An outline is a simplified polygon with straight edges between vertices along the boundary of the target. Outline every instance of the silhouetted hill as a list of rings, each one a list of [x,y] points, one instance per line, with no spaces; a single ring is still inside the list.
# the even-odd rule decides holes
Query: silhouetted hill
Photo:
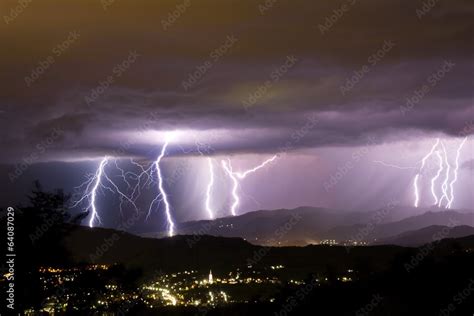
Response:
[[[220,218],[212,221],[208,220],[190,222],[179,224],[177,228],[178,233],[186,235],[195,234],[206,234],[215,236],[230,237],[238,237],[243,238],[254,244],[267,245],[274,245],[279,242],[283,245],[304,245],[314,243],[318,241],[318,233],[327,229],[327,227],[333,227],[345,223],[355,224],[367,214],[348,214],[342,211],[325,209],[323,208],[301,207],[294,209],[284,209],[268,211],[256,211],[233,217]]]
[[[74,229],[65,239],[63,243],[70,252],[73,260],[78,263],[104,263],[108,264],[119,263],[124,263],[131,266],[139,266],[146,270],[154,270],[158,267],[163,270],[173,270],[177,268],[191,268],[189,264],[191,261],[194,268],[207,268],[212,261],[217,270],[220,266],[233,266],[234,262],[241,261],[250,255],[253,246],[241,239],[235,238],[218,238],[210,236],[199,236],[200,241],[194,245],[190,236],[178,236],[160,239],[140,237],[123,232],[110,229],[81,227]]]
[[[378,239],[395,236],[407,231],[420,229],[432,225],[448,225],[452,219],[455,226],[463,224],[474,226],[474,214],[455,211],[448,211],[436,207],[430,208],[419,208],[395,206],[368,212],[350,212],[310,207],[302,207],[290,210],[286,209],[250,212],[239,216],[182,223],[177,225],[177,232],[184,235],[201,234],[225,237],[236,237],[243,238],[253,244],[275,246],[283,246],[317,244],[321,241],[327,239],[334,239],[340,242],[350,240],[373,242]],[[162,237],[164,232],[143,235],[147,237]]]
[[[427,247],[413,248],[387,245],[350,247],[313,245],[302,247],[264,247],[251,244],[241,239],[205,236],[180,236],[160,239],[140,237],[109,229],[78,227],[65,224],[63,239],[57,242],[64,244],[69,253],[66,265],[78,266],[82,263],[118,263],[106,274],[100,272],[96,274],[80,273],[72,293],[89,293],[92,284],[98,292],[112,281],[132,289],[143,281],[148,282],[160,272],[164,273],[197,270],[204,274],[211,269],[217,275],[240,269],[248,271],[267,269],[281,281],[273,295],[273,303],[258,296],[252,297],[252,304],[232,304],[203,309],[199,307],[156,306],[151,308],[142,304],[133,305],[129,315],[197,315],[204,311],[210,315],[276,315],[294,298],[303,295],[301,300],[291,315],[312,315],[316,312],[325,315],[354,315],[373,300],[375,294],[382,299],[375,307],[374,315],[425,315],[428,308],[432,316],[451,302],[453,297],[468,287],[471,281],[474,247],[474,235],[465,237],[444,239]],[[472,308],[472,301],[467,300],[451,315],[466,315]],[[98,299],[94,297],[87,301],[80,300],[82,309],[86,309]],[[283,265],[284,269],[274,270],[268,269],[270,265]],[[306,283],[298,285],[289,283],[296,278]],[[248,291],[255,284],[241,289],[239,284],[237,291]],[[351,282],[345,282],[339,276],[351,276]],[[320,279],[314,287],[314,278]],[[45,292],[42,297],[47,297],[51,293]],[[54,241],[49,247],[56,247]],[[39,295],[33,291],[31,295]]]
[[[428,243],[435,241],[441,237],[458,238],[467,236],[474,235],[474,227],[464,225],[462,226],[457,226],[453,227],[437,225],[434,225],[417,230],[409,231],[396,236],[383,239],[378,241],[376,244],[389,244],[402,246],[415,247]]]
[[[377,271],[385,269],[396,256],[408,257],[414,255],[418,249],[387,245],[379,246],[356,247],[328,246],[313,245],[302,247],[265,247],[253,245],[239,238],[227,238],[207,236],[179,236],[160,239],[140,237],[108,229],[97,228],[77,227],[67,235],[63,242],[69,252],[73,263],[100,263],[109,264],[120,263],[130,267],[139,268],[147,274],[159,271],[183,271],[189,269],[202,270],[225,271],[248,265],[259,266],[284,265],[288,273],[305,277],[308,273],[325,272],[329,265],[337,271],[342,271],[362,265]],[[458,242],[465,242],[469,248],[474,244],[474,236]]]
[[[369,224],[361,224],[337,227],[332,229],[327,232],[327,237],[342,240],[354,239],[354,236],[362,236],[364,241],[371,242],[376,242],[383,239],[399,235],[405,232],[422,229],[428,226],[436,225],[447,226],[457,226],[462,224],[470,226],[474,226],[474,214],[470,213],[463,213],[456,211],[449,211],[431,212],[431,211],[420,215],[407,218],[400,221],[389,223],[369,226]]]
[[[295,247],[265,247],[253,245],[241,239],[206,236],[178,236],[160,239],[150,238],[144,238],[109,229],[77,227],[65,239],[63,243],[70,252],[72,260],[76,263],[103,263],[107,264],[122,263],[128,266],[139,267],[150,273],[157,270],[170,271],[179,271],[189,269],[204,270],[202,269],[226,270],[251,264],[256,266],[285,265],[288,271],[306,276],[309,271],[325,270],[329,264],[345,269],[357,263],[359,258],[364,257],[370,260],[376,255],[377,259],[370,263],[379,269],[389,264],[390,260],[397,254],[407,250],[397,246],[356,247],[349,250],[344,247],[317,246]]]

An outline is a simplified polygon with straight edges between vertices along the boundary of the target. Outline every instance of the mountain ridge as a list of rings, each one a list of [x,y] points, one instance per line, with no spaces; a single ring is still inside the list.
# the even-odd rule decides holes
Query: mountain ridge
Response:
[[[415,230],[434,225],[448,225],[451,218],[455,222],[454,226],[465,224],[469,226],[474,226],[474,214],[465,210],[446,210],[435,207],[423,208],[417,208],[394,205],[386,208],[373,211],[349,212],[318,207],[300,207],[293,209],[263,210],[247,213],[233,217],[225,217],[212,220],[193,221],[176,224],[176,233],[184,235],[209,235],[223,237],[233,237],[242,238],[254,244],[272,246],[289,246],[294,245],[301,246],[320,243],[325,240],[335,240],[339,242],[354,241],[368,243],[373,243],[380,239],[392,237],[411,230]],[[166,232],[139,234],[145,237],[164,237]]]

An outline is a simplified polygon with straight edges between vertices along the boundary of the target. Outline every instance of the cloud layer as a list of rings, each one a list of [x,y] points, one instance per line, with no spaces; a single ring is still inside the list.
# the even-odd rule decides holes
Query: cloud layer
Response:
[[[199,141],[210,143],[216,153],[233,152],[277,152],[283,148],[294,150],[314,147],[365,144],[371,135],[378,143],[418,137],[426,134],[469,135],[473,133],[474,108],[472,102],[473,5],[468,1],[436,2],[433,8],[423,7],[423,1],[274,1],[271,7],[268,1],[177,1],[73,1],[61,2],[47,0],[30,4],[20,10],[16,1],[3,1],[4,21],[0,27],[0,33],[6,44],[1,59],[0,120],[4,129],[1,140],[4,161],[16,161],[35,152],[41,160],[99,156],[106,154],[145,155],[163,140],[139,139],[145,131],[189,130],[200,131],[219,131],[219,137],[212,139],[212,133],[205,134]]]

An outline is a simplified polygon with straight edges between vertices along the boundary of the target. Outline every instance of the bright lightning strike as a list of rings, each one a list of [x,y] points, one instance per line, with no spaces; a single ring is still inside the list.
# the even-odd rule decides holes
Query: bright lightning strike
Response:
[[[84,193],[80,199],[73,204],[73,207],[75,207],[87,199],[88,203],[85,211],[91,211],[91,215],[89,221],[89,227],[94,227],[95,221],[101,222],[97,206],[97,196],[99,189],[106,189],[113,193],[117,193],[120,197],[121,201],[120,205],[120,209],[122,209],[122,201],[124,200],[128,202],[133,206],[137,213],[139,211],[134,201],[121,191],[117,185],[113,181],[105,172],[105,168],[109,161],[109,157],[104,157],[101,161],[96,171],[87,181],[80,185],[77,189],[82,189],[80,188],[85,187]]]
[[[101,181],[105,166],[108,162],[108,158],[104,157],[100,163],[94,175],[89,179],[78,187],[76,189],[80,189],[85,186],[85,194],[71,206],[75,207],[85,200],[88,200],[88,203],[85,212],[91,211],[91,215],[89,221],[89,227],[94,227],[94,223],[96,219],[99,223],[101,222],[100,218],[98,214],[96,203],[97,195],[97,191],[104,186]],[[105,187],[110,190],[110,188]]]
[[[212,159],[209,157],[206,159],[208,160],[209,172],[209,182],[207,186],[206,193],[205,207],[210,219],[214,219],[214,211],[211,205],[211,198],[212,188],[214,184],[214,171]],[[207,154],[211,153],[213,150],[209,143],[205,143],[201,142],[197,139],[195,139],[196,152],[197,151],[202,157],[205,153]],[[184,150],[182,151],[186,153]]]
[[[453,179],[450,182],[451,174],[451,166],[449,162],[448,153],[445,144],[438,138],[428,154],[421,159],[421,165],[413,181],[415,202],[414,200],[414,206],[418,207],[420,202],[419,181],[426,163],[429,158],[435,153],[439,161],[438,170],[431,180],[431,193],[437,206],[440,207],[443,205],[443,201],[446,200],[445,208],[451,208],[454,198],[454,185],[458,178],[459,164],[459,160],[462,149],[467,140],[466,136],[459,145],[456,154]],[[436,182],[444,172],[444,180],[441,184],[442,195],[439,199],[436,190]],[[435,150],[440,146],[442,150]],[[444,168],[445,164],[447,168]]]
[[[214,219],[214,213],[212,208],[210,204],[211,204],[211,194],[212,188],[214,184],[214,171],[213,166],[212,159],[208,157],[208,163],[210,175],[210,179],[207,187],[206,194],[206,204],[205,202],[207,212],[208,212],[210,219]]]
[[[417,207],[419,206],[419,191],[418,186],[419,174],[417,174],[414,179],[414,191],[415,199],[414,206]]]
[[[422,160],[422,164],[420,170],[421,171],[423,169],[426,162],[428,158],[430,158],[434,151],[436,149],[440,142],[440,140],[441,139],[437,138],[436,142],[433,146],[430,151]]]
[[[450,186],[450,190],[451,196],[448,203],[446,207],[449,208],[451,208],[451,206],[454,200],[454,184],[456,183],[458,176],[459,163],[460,153],[464,145],[467,140],[467,137],[465,137],[461,143],[457,150],[455,164],[454,175],[454,179],[451,181]]]
[[[89,222],[89,227],[93,228],[94,223],[95,218],[96,219],[100,222],[100,218],[98,216],[96,205],[96,199],[97,191],[99,187],[101,184],[101,179],[102,175],[104,172],[104,168],[108,161],[107,157],[105,157],[101,162],[97,171],[95,175],[95,183],[92,189],[91,194],[91,201],[90,205],[91,211],[92,209],[91,216]]]
[[[419,171],[415,177],[414,182],[414,193],[415,199],[414,206],[417,207],[419,206],[419,189],[418,182],[420,175],[420,174],[422,171],[428,158],[431,157],[431,156],[438,145],[439,145],[440,140],[439,137],[436,141],[436,142],[432,147],[429,153],[424,157],[423,158],[421,162],[421,166],[419,170]]]
[[[136,185],[130,189],[132,189],[132,195],[131,193],[132,198],[136,198],[141,195],[141,190],[146,187],[148,188],[154,183],[152,174],[153,170],[154,164],[152,164],[146,169],[140,164],[130,159],[130,163],[137,168],[142,172],[136,173],[128,171],[127,174],[129,174],[132,179],[136,181]],[[151,215],[148,211],[147,218]],[[142,181],[143,176],[145,179],[145,181]]]
[[[240,198],[238,194],[239,179],[245,179],[248,175],[253,173],[262,168],[266,165],[274,161],[278,157],[275,155],[254,168],[249,169],[243,172],[233,172],[230,160],[227,161],[223,160],[221,161],[223,168],[232,180],[233,184],[232,193],[233,199],[233,203],[231,207],[231,213],[234,217],[236,214],[236,210],[240,202]]]
[[[134,208],[138,215],[139,211],[138,208],[135,203],[135,202],[122,192],[116,184],[108,177],[106,173],[103,174],[103,175],[108,182],[113,186],[115,190],[119,195],[121,197],[121,201],[124,199],[130,203]],[[122,201],[120,204],[120,209],[122,212]]]
[[[163,179],[160,166],[161,161],[164,156],[166,152],[167,146],[169,145],[170,139],[169,135],[168,135],[163,146],[160,154],[157,158],[154,164],[156,169],[158,180],[158,188],[160,193],[161,199],[165,205],[165,212],[168,224],[168,234],[170,237],[174,235],[174,227],[175,225],[172,219],[170,206],[166,192],[163,186]],[[157,196],[152,202],[150,206],[149,213],[150,214],[151,209],[154,204],[158,201],[159,196]]]
[[[431,183],[431,192],[433,196],[435,201],[434,204],[437,205],[438,203],[438,197],[436,193],[435,186],[436,181],[440,176],[443,170],[443,159],[439,151],[436,151],[436,154],[438,158],[439,162],[439,166],[437,174],[432,178]]]
[[[240,201],[240,199],[237,192],[239,183],[232,170],[232,166],[231,165],[230,160],[227,162],[223,160],[222,161],[222,165],[224,169],[231,179],[233,183],[232,195],[234,200],[232,205],[231,208],[231,213],[234,217],[236,214],[236,209]]]
[[[277,157],[276,155],[269,159],[268,159],[259,165],[255,167],[244,172],[240,172],[236,173],[236,174],[239,179],[243,179],[248,175],[255,172],[260,169],[264,167],[266,165],[274,161]]]
[[[448,188],[448,184],[450,172],[450,167],[448,159],[448,157],[445,146],[443,143],[441,143],[444,155],[446,167],[446,172],[445,179],[442,185],[442,189],[443,195],[440,199],[438,205],[440,208],[441,206],[443,201],[445,198],[448,202],[449,205]]]

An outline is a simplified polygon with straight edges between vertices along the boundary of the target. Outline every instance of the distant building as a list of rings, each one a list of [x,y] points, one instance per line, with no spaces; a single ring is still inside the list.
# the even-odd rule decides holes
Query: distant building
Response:
[[[212,270],[210,270],[209,277],[209,284],[213,284],[213,279]]]

